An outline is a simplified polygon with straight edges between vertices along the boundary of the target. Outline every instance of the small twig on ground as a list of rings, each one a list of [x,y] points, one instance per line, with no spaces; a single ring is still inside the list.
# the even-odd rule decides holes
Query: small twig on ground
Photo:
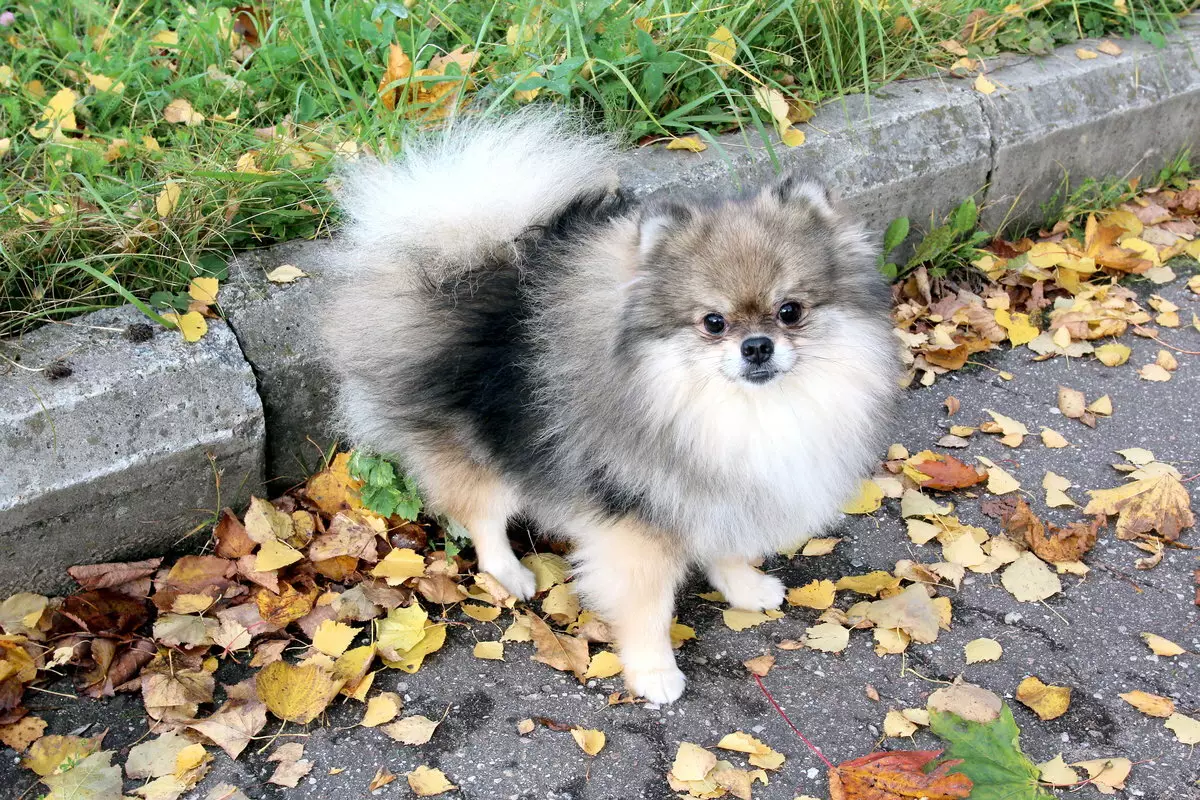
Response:
[[[758,675],[753,675],[753,678],[764,695],[792,730],[804,743],[830,770],[836,770],[835,765],[812,743],[807,739],[791,721],[766,688]]]
[[[1147,338],[1163,346],[1181,353],[1191,355],[1200,355],[1200,351],[1192,351],[1181,348],[1166,342],[1160,338],[1157,334],[1148,329],[1141,326],[1135,325],[1135,331]]]

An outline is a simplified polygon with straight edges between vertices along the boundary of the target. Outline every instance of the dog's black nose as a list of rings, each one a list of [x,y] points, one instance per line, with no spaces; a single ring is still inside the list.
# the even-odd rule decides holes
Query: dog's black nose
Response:
[[[774,350],[773,340],[764,336],[758,336],[745,339],[741,345],[741,353],[744,359],[752,364],[761,365],[770,359]]]

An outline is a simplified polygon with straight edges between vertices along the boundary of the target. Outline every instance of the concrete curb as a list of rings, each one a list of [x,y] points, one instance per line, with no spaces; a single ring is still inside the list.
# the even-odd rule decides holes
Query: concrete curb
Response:
[[[148,342],[136,343],[125,336],[129,325],[146,322],[138,310],[128,307],[80,316],[71,326],[47,326],[30,333],[5,352],[31,368],[61,360],[71,368],[71,375],[52,381],[39,372],[18,372],[0,380],[0,533],[0,597],[25,589],[60,590],[71,586],[65,569],[76,564],[115,561],[162,553],[181,544],[182,535],[226,505],[242,504],[263,482],[264,422],[254,378],[228,325],[213,320],[207,335],[193,346],[160,329]]]
[[[148,344],[132,345],[113,333],[53,325],[1,346],[34,367],[67,356],[76,373],[57,384],[34,372],[0,375],[0,536],[0,591],[62,588],[66,565],[162,552],[198,521],[192,510],[216,508],[209,454],[223,473],[221,503],[237,505],[251,489],[278,488],[303,479],[334,439],[328,427],[333,387],[321,359],[316,320],[322,265],[334,252],[326,241],[292,243],[236,256],[219,300],[226,319],[194,346],[162,334]],[[1192,19],[1166,49],[1124,41],[1122,56],[1080,60],[1073,51],[1096,43],[1080,42],[1044,58],[1015,61],[987,73],[999,90],[985,97],[964,81],[933,79],[892,84],[869,98],[858,96],[823,108],[805,129],[809,141],[800,148],[767,145],[746,134],[721,137],[700,155],[651,149],[631,154],[621,169],[623,184],[637,195],[703,190],[756,181],[778,167],[799,169],[833,186],[876,232],[901,215],[919,227],[940,218],[965,197],[975,192],[986,228],[1042,222],[1040,208],[1064,181],[1121,174],[1150,176],[1187,146],[1200,150],[1200,19]],[[80,324],[122,328],[139,317],[128,308],[83,317]],[[294,263],[312,276],[282,287],[267,282],[265,273],[282,263]]]

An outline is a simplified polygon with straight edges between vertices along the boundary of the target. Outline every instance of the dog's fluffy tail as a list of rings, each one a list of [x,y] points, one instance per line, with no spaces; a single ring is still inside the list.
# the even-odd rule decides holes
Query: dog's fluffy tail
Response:
[[[348,252],[356,256],[342,261],[342,267],[401,272],[418,268],[428,277],[446,277],[458,271],[470,269],[494,257],[530,227],[541,224],[582,194],[615,188],[615,149],[608,139],[583,133],[577,125],[558,113],[531,109],[494,121],[460,120],[447,130],[406,141],[401,156],[390,162],[362,158],[341,170],[336,197],[346,218],[343,230]]]

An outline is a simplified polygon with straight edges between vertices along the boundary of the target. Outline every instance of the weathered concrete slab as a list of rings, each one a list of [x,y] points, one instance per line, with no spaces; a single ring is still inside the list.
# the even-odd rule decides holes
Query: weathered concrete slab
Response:
[[[281,490],[303,479],[321,465],[322,453],[337,439],[328,422],[332,408],[333,384],[323,362],[317,316],[320,302],[321,265],[334,249],[329,240],[310,242],[295,242],[241,254],[231,261],[229,278],[220,290],[220,307],[236,334],[244,355],[254,371],[266,418],[267,444],[266,475],[273,488]],[[287,285],[268,282],[266,273],[283,264],[294,264],[310,276]]]
[[[1079,46],[1095,50],[1097,42],[1087,41],[1059,49],[1051,57],[1025,60],[988,75],[1000,89],[990,96],[979,95],[993,137],[991,183],[982,220],[985,228],[996,231],[1005,223],[1016,226],[1043,223],[1042,207],[1066,181],[1073,189],[1089,178],[1152,176],[1186,147],[1200,153],[1200,27],[1189,25],[1163,50],[1140,40],[1122,41],[1123,54],[1081,61],[1074,53]]]
[[[253,376],[225,322],[210,321],[208,335],[189,345],[176,333],[159,329],[149,341],[137,344],[124,336],[129,324],[146,322],[137,309],[127,307],[83,316],[68,325],[47,325],[19,339],[0,342],[5,356],[33,369],[62,359],[71,369],[70,375],[51,381],[43,374],[10,367],[0,377],[0,597],[25,589],[51,591],[72,585],[64,570],[67,566],[161,554],[179,545],[187,533],[224,505],[239,505],[254,491],[261,491],[264,437],[262,411]]]
[[[990,166],[990,135],[977,99],[962,85],[934,79],[893,83],[869,97],[857,95],[823,107],[803,129],[808,139],[802,146],[791,148],[778,143],[768,148],[754,129],[718,138],[718,145],[698,154],[654,148],[636,152],[622,170],[622,182],[639,194],[720,190],[757,181],[775,172],[775,167],[800,170],[834,188],[866,221],[870,228],[881,233],[893,219],[906,215],[918,223],[946,213],[965,197],[985,186]]]

